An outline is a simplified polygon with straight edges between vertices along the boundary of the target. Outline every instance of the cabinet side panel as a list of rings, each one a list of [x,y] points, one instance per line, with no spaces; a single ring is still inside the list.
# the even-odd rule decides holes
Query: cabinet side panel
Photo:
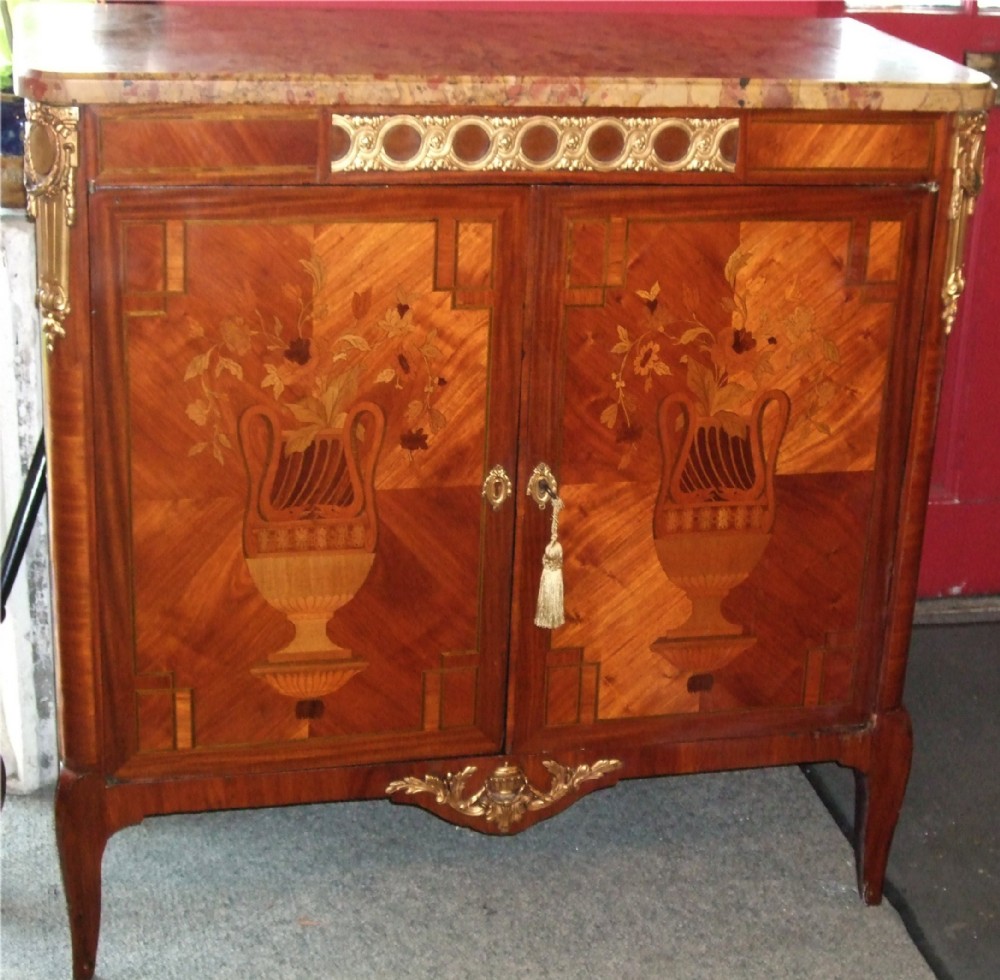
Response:
[[[934,438],[947,339],[941,318],[943,305],[939,284],[943,281],[946,258],[946,234],[936,235],[926,278],[918,280],[919,288],[915,290],[911,318],[913,325],[908,365],[916,410],[907,432],[904,487],[899,506],[899,530],[893,562],[894,570],[888,587],[889,625],[886,642],[887,654],[874,697],[878,711],[889,712],[902,703],[906,664],[913,623],[913,615],[930,488]],[[947,222],[951,187],[948,181],[936,202],[926,202],[925,238],[929,239],[932,220],[938,229]],[[921,246],[930,251],[933,242],[925,240]]]
[[[72,309],[63,324],[66,336],[54,337],[45,365],[47,485],[53,568],[60,755],[64,765],[81,773],[101,766],[102,677],[97,650],[93,453],[90,425],[92,417],[90,354],[89,216],[86,207],[77,207],[68,241],[70,268],[67,296]],[[76,176],[76,201],[86,202],[86,171],[82,166]],[[84,149],[93,133],[86,116],[81,127]],[[45,238],[52,230],[38,227],[39,249],[45,248]]]

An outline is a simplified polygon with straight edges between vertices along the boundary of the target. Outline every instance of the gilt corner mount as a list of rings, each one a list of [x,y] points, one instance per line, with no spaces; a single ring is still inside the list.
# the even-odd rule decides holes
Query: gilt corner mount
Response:
[[[25,158],[25,175],[28,214],[37,222],[38,260],[36,300],[41,317],[41,327],[47,352],[53,352],[56,338],[65,336],[64,322],[71,309],[69,290],[70,266],[70,247],[69,230],[75,222],[76,206],[74,185],[79,153],[78,136],[79,110],[72,106],[60,107],[28,103],[26,117]]]
[[[944,287],[942,291],[943,309],[942,318],[946,335],[951,333],[957,317],[959,300],[966,285],[963,264],[964,245],[968,231],[968,222],[974,211],[976,200],[982,188],[987,115],[984,111],[957,116],[952,148],[951,166],[954,174],[949,209],[949,224]]]

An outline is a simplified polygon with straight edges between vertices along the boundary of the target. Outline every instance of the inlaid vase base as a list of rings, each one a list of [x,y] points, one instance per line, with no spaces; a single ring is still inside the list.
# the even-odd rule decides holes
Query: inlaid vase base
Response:
[[[359,659],[346,659],[324,656],[308,660],[282,660],[280,654],[275,654],[267,661],[251,668],[251,673],[267,683],[279,693],[299,701],[320,699],[335,692],[369,665],[366,661]]]
[[[756,643],[756,635],[727,636],[672,637],[668,635],[657,639],[649,646],[653,651],[662,656],[682,674],[708,674],[725,666]]]

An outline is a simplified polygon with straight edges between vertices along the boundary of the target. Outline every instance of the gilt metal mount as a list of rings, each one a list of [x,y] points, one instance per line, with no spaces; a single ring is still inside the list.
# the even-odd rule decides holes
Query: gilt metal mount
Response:
[[[946,335],[952,331],[957,316],[959,300],[965,288],[963,258],[969,220],[974,212],[976,201],[982,186],[987,113],[978,112],[958,116],[953,140],[951,165],[953,169],[944,286],[942,292],[943,307],[942,318]]]
[[[709,172],[732,173],[736,168],[735,149],[739,118],[643,117],[521,115],[334,115],[331,119],[331,172],[340,173],[361,171],[402,172],[426,171],[477,172]]]
[[[513,763],[503,763],[488,776],[480,790],[466,797],[466,783],[477,770],[475,766],[468,766],[459,772],[442,777],[428,775],[423,778],[409,777],[391,782],[385,790],[389,795],[401,792],[408,794],[431,793],[438,804],[444,804],[467,816],[484,818],[486,823],[495,825],[501,833],[509,832],[511,825],[521,820],[527,812],[545,809],[579,788],[582,783],[598,779],[623,767],[620,760],[608,759],[569,768],[549,759],[542,763],[552,776],[552,782],[547,792],[532,786],[523,770]]]
[[[70,311],[70,229],[75,222],[76,207],[74,183],[78,161],[78,135],[79,109],[72,106],[53,106],[27,103],[25,146],[25,177],[28,213],[36,222],[38,268],[36,300],[40,312],[42,333],[47,351],[53,351],[56,338],[65,336],[64,322]]]

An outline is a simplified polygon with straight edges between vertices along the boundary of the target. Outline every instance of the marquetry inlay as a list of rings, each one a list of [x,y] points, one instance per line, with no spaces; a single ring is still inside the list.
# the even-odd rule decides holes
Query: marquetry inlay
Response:
[[[739,122],[736,118],[520,116],[464,115],[445,116],[411,115],[332,116],[331,169],[334,173],[361,171],[411,172],[415,171],[594,172],[636,171],[657,172],[734,172]]]

